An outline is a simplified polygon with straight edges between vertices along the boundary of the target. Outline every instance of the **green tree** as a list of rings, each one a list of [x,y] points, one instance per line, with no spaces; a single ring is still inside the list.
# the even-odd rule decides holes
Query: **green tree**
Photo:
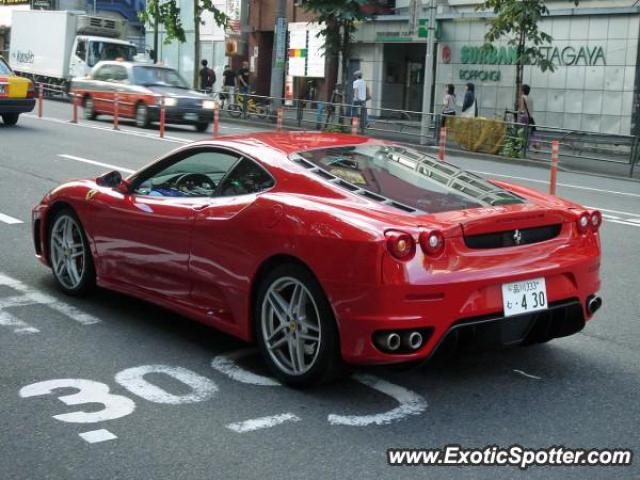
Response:
[[[178,4],[178,0],[147,0],[145,10],[139,14],[141,21],[147,24],[159,24],[163,26],[165,31],[165,36],[164,43],[168,44],[174,41],[182,43],[186,42],[186,36],[182,21],[181,10]],[[212,0],[193,0],[194,46],[193,86],[197,88],[199,79],[198,75],[200,58],[200,37],[199,26],[203,24],[202,16],[205,11],[213,12],[214,20],[218,26],[226,26],[228,19],[225,13],[215,7]]]
[[[540,50],[539,47],[548,44],[552,41],[552,36],[539,29],[539,24],[543,17],[550,13],[544,0],[486,0],[483,4],[477,7],[478,10],[490,10],[496,15],[488,19],[489,29],[485,36],[486,48],[492,48],[491,43],[507,37],[507,43],[515,47],[516,51],[516,77],[515,110],[519,109],[519,97],[523,81],[523,66],[529,64],[538,66],[543,71],[554,71],[554,66]],[[574,1],[575,5],[578,6],[578,1]]]
[[[337,72],[338,58],[341,57],[342,75],[341,82],[346,93],[347,81],[347,68],[352,46],[353,35],[357,29],[357,24],[367,18],[367,14],[363,10],[363,6],[371,2],[369,0],[306,0],[303,5],[305,10],[315,15],[317,21],[324,24],[325,28],[319,33],[325,37],[325,51],[329,60],[330,74],[327,78],[331,85],[337,83]]]

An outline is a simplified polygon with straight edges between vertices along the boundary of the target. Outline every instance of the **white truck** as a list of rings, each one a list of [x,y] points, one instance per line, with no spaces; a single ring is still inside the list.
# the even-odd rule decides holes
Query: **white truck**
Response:
[[[123,39],[126,25],[124,20],[88,15],[80,12],[35,10],[33,11],[13,11],[9,63],[13,70],[20,75],[30,78],[36,82],[45,84],[52,88],[67,91],[72,78],[86,76],[98,61],[120,59],[131,61],[136,54],[136,46],[132,43]]]

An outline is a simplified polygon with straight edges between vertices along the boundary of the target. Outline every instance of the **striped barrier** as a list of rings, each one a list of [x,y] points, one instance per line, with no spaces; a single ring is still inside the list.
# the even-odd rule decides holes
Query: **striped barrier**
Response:
[[[549,193],[556,196],[557,171],[558,166],[559,146],[559,140],[552,140],[551,159],[550,185]]]

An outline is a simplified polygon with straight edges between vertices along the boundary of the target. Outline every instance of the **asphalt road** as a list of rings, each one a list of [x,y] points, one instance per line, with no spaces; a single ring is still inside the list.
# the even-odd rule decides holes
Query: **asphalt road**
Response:
[[[463,354],[407,372],[387,368],[361,369],[344,382],[300,392],[274,384],[248,345],[162,309],[103,290],[83,299],[65,297],[56,291],[50,273],[33,258],[29,219],[32,206],[53,186],[71,178],[96,176],[114,166],[126,171],[136,169],[183,142],[207,137],[185,128],[172,128],[164,141],[152,130],[141,131],[125,123],[121,132],[112,132],[108,120],[69,125],[70,105],[46,102],[44,119],[26,115],[17,128],[0,127],[0,433],[0,479],[111,479],[352,478],[621,479],[640,478],[640,460],[627,467],[532,467],[524,472],[515,467],[389,467],[385,456],[388,448],[441,448],[450,443],[470,447],[521,445],[534,448],[562,445],[572,448],[628,448],[640,452],[640,348],[640,297],[637,292],[640,269],[640,183],[561,172],[559,194],[603,211],[607,216],[602,230],[603,252],[602,270],[604,307],[582,333],[541,346],[478,354]],[[546,189],[548,172],[536,167],[449,157],[451,161],[499,179]],[[240,132],[241,127],[223,124],[222,133]]]

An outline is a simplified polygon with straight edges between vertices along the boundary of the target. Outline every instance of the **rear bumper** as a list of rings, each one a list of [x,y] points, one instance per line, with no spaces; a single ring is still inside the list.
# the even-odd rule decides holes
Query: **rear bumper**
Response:
[[[30,112],[34,109],[35,105],[35,99],[31,98],[27,99],[9,98],[0,98],[0,114],[9,113],[23,113]]]
[[[389,364],[427,359],[452,331],[472,327],[486,335],[492,334],[500,344],[514,344],[539,341],[571,334],[581,330],[590,316],[585,304],[600,288],[599,268],[601,260],[596,250],[581,255],[575,252],[567,252],[567,257],[556,257],[553,262],[539,262],[535,267],[519,268],[502,268],[497,273],[496,268],[487,268],[482,276],[459,272],[441,275],[442,282],[424,285],[385,285],[364,289],[342,284],[330,284],[327,289],[339,326],[342,356],[348,363],[363,364]],[[545,277],[549,309],[542,312],[504,318],[501,284],[540,277]],[[409,353],[387,353],[380,350],[373,342],[376,332],[397,331],[403,330],[428,330],[430,334],[420,349]],[[490,328],[476,329],[480,324],[495,325]],[[509,335],[514,337],[508,342]]]

